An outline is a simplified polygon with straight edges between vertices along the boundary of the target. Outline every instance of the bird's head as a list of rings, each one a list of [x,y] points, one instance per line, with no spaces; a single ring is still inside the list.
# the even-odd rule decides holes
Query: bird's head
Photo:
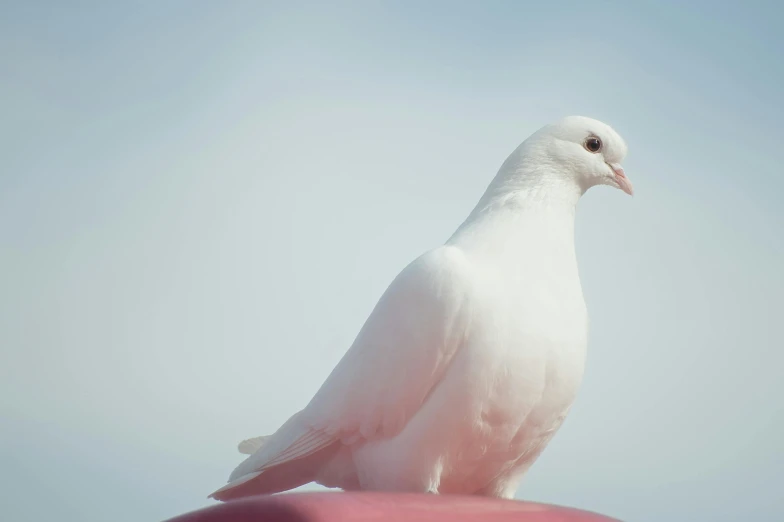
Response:
[[[556,123],[544,127],[534,135],[530,147],[538,150],[540,159],[545,157],[558,166],[561,173],[577,183],[583,191],[595,185],[609,185],[620,189],[629,195],[633,195],[633,188],[621,164],[627,153],[627,146],[622,137],[609,126],[599,121],[581,116],[569,116]]]

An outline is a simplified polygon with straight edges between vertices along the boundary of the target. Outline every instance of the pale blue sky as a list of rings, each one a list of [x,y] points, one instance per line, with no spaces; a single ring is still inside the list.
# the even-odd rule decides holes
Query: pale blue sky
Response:
[[[626,170],[636,186],[635,199],[605,187],[590,191],[578,211],[578,256],[592,327],[585,384],[567,422],[523,483],[519,497],[594,509],[632,522],[784,520],[784,405],[782,306],[784,251],[780,122],[784,120],[784,9],[769,1],[722,6],[711,2],[538,2],[311,2],[0,2],[0,505],[7,520],[124,521],[158,520],[201,506],[239,460],[237,441],[271,431],[308,400],[343,353],[387,284],[411,258],[445,240],[473,206],[507,154],[536,128],[570,113],[596,117],[614,126],[630,144]]]

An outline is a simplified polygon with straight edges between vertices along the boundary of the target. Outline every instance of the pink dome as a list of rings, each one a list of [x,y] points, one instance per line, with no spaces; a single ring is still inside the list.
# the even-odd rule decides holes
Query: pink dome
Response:
[[[478,522],[482,521],[503,522],[611,522],[616,520],[605,516],[571,508],[529,502],[468,496],[448,496],[412,494],[315,492],[251,497],[209,507],[173,518],[167,522],[356,522],[362,521],[387,522]]]

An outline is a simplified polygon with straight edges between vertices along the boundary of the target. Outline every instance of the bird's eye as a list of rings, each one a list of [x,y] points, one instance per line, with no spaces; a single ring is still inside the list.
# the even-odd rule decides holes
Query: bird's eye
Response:
[[[602,147],[602,142],[598,137],[592,136],[586,139],[584,145],[586,149],[590,152],[594,153],[598,153]]]

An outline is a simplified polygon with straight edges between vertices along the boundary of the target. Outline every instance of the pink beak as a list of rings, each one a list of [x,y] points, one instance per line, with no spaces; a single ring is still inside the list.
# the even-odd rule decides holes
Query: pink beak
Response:
[[[620,164],[614,163],[609,165],[611,168],[615,175],[615,180],[621,190],[630,195],[633,195],[633,187],[630,181],[625,174],[623,167]]]

